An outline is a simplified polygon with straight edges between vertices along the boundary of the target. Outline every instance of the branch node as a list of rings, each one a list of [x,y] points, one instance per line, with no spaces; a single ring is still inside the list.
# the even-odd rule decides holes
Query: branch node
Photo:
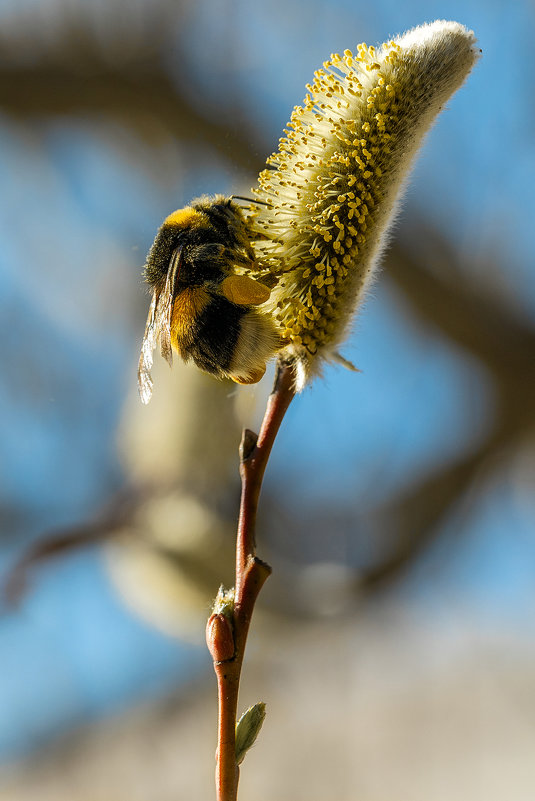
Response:
[[[240,461],[242,464],[250,458],[257,444],[258,435],[249,429],[244,429],[243,432],[239,450]]]
[[[262,577],[264,582],[271,574],[272,570],[270,565],[266,562],[255,556],[253,559],[253,562],[256,569]]]

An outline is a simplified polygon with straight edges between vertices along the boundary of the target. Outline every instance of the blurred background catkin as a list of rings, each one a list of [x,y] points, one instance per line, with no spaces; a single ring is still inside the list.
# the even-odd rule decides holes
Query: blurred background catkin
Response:
[[[534,113],[533,5],[529,3],[309,0],[255,4],[236,0],[6,0],[0,3],[0,363],[0,562],[2,575],[19,601],[4,604],[0,622],[0,801],[195,801],[213,794],[216,706],[215,679],[203,643],[205,619],[220,582],[232,583],[233,544],[239,492],[237,449],[242,425],[257,429],[271,382],[239,389],[176,363],[172,372],[157,358],[153,401],[144,409],[136,396],[136,365],[149,302],[141,280],[143,260],[162,218],[202,193],[248,194],[313,72],[332,52],[376,42],[435,17],[456,19],[474,30],[484,54],[467,83],[449,103],[419,157],[381,276],[343,353],[363,371],[362,375],[332,368],[291,406],[268,467],[259,516],[258,551],[275,569],[260,598],[245,664],[241,709],[261,699],[267,702],[267,724],[242,769],[241,794],[252,801],[375,801],[532,800],[535,783],[535,581],[534,426],[535,422]],[[12,574],[32,550],[43,557]]]

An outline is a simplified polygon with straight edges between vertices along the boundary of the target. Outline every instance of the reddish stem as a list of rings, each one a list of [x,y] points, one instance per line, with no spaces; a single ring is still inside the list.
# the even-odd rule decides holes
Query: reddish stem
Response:
[[[288,365],[279,363],[274,388],[268,400],[266,411],[258,437],[252,432],[246,429],[243,433],[240,449],[240,473],[242,481],[242,490],[237,537],[235,592],[233,621],[234,655],[229,659],[220,660],[217,656],[218,643],[212,643],[211,651],[214,656],[214,668],[217,676],[219,704],[218,733],[218,747],[216,757],[216,779],[217,801],[236,801],[239,773],[235,755],[235,730],[240,676],[249,626],[256,600],[263,585],[271,572],[270,566],[256,557],[255,529],[257,508],[264,473],[273,444],[285,414],[295,394],[293,372]],[[221,644],[226,646],[226,634],[222,631]]]
[[[242,582],[250,559],[255,556],[256,548],[255,533],[257,506],[264,474],[274,441],[286,412],[295,394],[293,387],[294,382],[292,370],[287,366],[279,365],[273,390],[269,397],[266,410],[258,437],[252,432],[246,429],[243,433],[240,449],[240,473],[242,481],[242,490],[237,537],[235,601],[237,607],[242,600]]]

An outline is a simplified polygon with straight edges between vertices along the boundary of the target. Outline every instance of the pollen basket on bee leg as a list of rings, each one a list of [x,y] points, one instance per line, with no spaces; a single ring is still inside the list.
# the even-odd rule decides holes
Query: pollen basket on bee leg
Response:
[[[231,275],[223,280],[220,287],[223,295],[230,301],[239,305],[261,305],[269,299],[271,292],[268,287],[256,280],[244,275]]]

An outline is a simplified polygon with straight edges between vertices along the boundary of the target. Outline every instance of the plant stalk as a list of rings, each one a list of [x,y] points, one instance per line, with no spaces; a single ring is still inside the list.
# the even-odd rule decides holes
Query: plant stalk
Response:
[[[248,631],[255,604],[261,588],[271,572],[270,566],[256,557],[255,525],[258,502],[265,470],[273,444],[285,414],[295,394],[293,370],[289,365],[279,362],[273,390],[269,397],[265,414],[258,437],[248,429],[244,430],[240,447],[240,471],[242,487],[236,550],[235,601],[232,622],[232,632],[234,643],[234,654],[229,658],[220,659],[228,632],[221,632],[221,636],[214,634],[214,641],[209,644],[214,660],[214,669],[217,677],[219,706],[218,725],[218,745],[216,755],[216,801],[236,801],[239,776],[239,768],[236,762],[235,739],[239,684]]]

